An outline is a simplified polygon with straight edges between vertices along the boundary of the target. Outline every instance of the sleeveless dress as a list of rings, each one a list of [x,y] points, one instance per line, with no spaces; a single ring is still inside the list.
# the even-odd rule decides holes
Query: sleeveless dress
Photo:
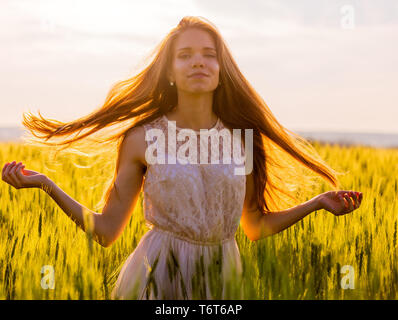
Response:
[[[202,136],[199,131],[176,127],[176,121],[170,121],[163,115],[144,125],[147,141],[150,130],[165,137],[163,145],[163,139],[158,137],[147,142],[147,151],[152,144],[155,156],[163,152],[159,146],[165,146],[166,150],[163,154],[167,162],[148,164],[145,174],[143,188],[143,207],[146,224],[150,229],[141,239],[134,251],[124,262],[111,295],[113,299],[242,299],[242,268],[239,250],[234,236],[239,225],[245,196],[246,178],[244,174],[236,175],[234,169],[242,166],[242,162],[236,164],[230,152],[226,149],[227,156],[224,160],[224,148],[229,142],[221,138],[218,145],[207,136]],[[185,142],[195,135],[197,139],[197,155],[195,164],[193,149],[184,151]],[[216,125],[207,132],[220,132],[227,129],[219,118]],[[178,136],[188,130],[192,133],[187,139],[179,141]],[[186,155],[193,154],[188,163],[180,161],[182,155]],[[168,139],[174,143],[177,152],[172,154],[173,148],[168,149]],[[206,164],[205,144],[201,149],[201,144],[205,139],[208,143]],[[244,156],[244,144],[240,142],[241,156]],[[177,138],[171,133],[170,128],[175,130]],[[172,162],[175,153],[176,161]],[[231,161],[227,162],[228,154]],[[218,164],[214,163],[215,158]]]

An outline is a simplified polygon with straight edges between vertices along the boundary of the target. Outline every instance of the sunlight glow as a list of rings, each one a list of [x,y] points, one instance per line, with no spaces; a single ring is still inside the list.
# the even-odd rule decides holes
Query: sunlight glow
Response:
[[[76,31],[85,32],[102,35],[113,34],[125,34],[138,33],[147,35],[158,33],[159,28],[162,23],[168,17],[179,13],[183,14],[194,10],[194,5],[189,2],[180,2],[173,0],[165,0],[157,2],[116,0],[68,0],[43,0],[38,3],[30,1],[19,1],[13,4],[39,19],[44,23],[51,26],[68,28]],[[158,18],[163,16],[163,21]]]

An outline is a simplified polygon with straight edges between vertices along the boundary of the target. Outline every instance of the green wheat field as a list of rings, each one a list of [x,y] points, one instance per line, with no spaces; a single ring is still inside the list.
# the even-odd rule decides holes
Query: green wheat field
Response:
[[[398,299],[397,227],[398,213],[397,199],[398,179],[398,150],[355,146],[323,145],[313,142],[313,146],[332,168],[349,173],[339,177],[346,190],[354,190],[364,193],[361,207],[348,215],[337,217],[324,210],[314,212],[293,226],[271,237],[252,243],[239,227],[236,237],[242,260],[244,275],[244,299]],[[0,187],[0,299],[109,299],[117,274],[125,260],[133,251],[146,231],[142,209],[142,195],[128,224],[121,237],[111,247],[103,248],[77,227],[44,191],[37,189],[15,189],[1,180]],[[14,143],[1,143],[0,148],[0,163],[2,168],[6,162],[22,161],[28,169],[44,173],[73,198],[88,208],[98,212],[95,208],[114,172],[112,165],[104,165],[100,159],[67,154],[58,156],[57,163],[51,162],[47,149]],[[52,266],[54,270],[54,288],[42,288],[43,266]],[[347,265],[352,266],[354,273],[353,288],[344,289],[342,285],[345,274],[341,269]],[[325,181],[306,195],[308,199],[331,189]]]

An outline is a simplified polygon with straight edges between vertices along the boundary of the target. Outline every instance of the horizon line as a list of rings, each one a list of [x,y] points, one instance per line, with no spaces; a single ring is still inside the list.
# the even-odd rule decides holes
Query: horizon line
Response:
[[[328,133],[342,133],[363,134],[369,134],[394,135],[398,135],[398,131],[385,131],[357,130],[353,131],[352,129],[319,129],[321,128],[305,129],[291,128],[284,126],[287,129],[294,132],[307,132]],[[24,126],[19,125],[15,124],[3,124],[5,125],[0,124],[0,129],[18,129],[25,130]]]

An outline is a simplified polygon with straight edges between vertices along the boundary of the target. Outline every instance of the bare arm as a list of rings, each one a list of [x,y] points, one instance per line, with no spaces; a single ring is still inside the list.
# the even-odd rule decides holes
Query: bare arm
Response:
[[[31,187],[39,187],[52,197],[52,198],[59,206],[81,229],[87,232],[90,225],[87,225],[87,221],[92,220],[92,228],[90,228],[94,239],[102,246],[107,247],[115,241],[122,232],[128,221],[133,211],[142,186],[145,151],[145,133],[143,128],[136,128],[130,132],[121,145],[120,153],[119,170],[108,200],[101,214],[88,209],[72,198],[61,189],[50,179],[44,175],[28,170],[21,170],[21,166],[9,166],[3,170],[3,180],[14,186],[17,189]]]
[[[87,230],[88,225],[85,225],[84,220],[84,211],[88,216],[88,218],[92,217],[93,236],[95,240],[100,244],[105,247],[106,245],[106,239],[102,232],[103,232],[100,228],[100,224],[101,214],[95,212],[85,207],[67,194],[50,179],[48,177],[44,177],[43,185],[42,189],[49,195],[70,218],[84,231],[88,231]]]
[[[123,142],[121,146],[120,153],[119,171],[107,202],[103,210],[102,214],[96,213],[86,208],[70,197],[58,187],[50,179],[48,182],[48,193],[71,219],[86,232],[86,227],[84,223],[83,210],[87,210],[92,215],[94,228],[93,233],[94,239],[104,247],[110,246],[119,236],[123,231],[133,211],[142,187],[143,177],[143,170],[142,155],[146,153],[143,144],[144,132],[142,128],[136,128]]]
[[[274,212],[267,214],[262,214],[256,207],[254,203],[250,200],[253,194],[254,188],[253,175],[249,174],[246,180],[246,193],[243,212],[241,222],[243,230],[250,240],[255,241],[280,232],[293,225],[309,214],[317,210],[325,209],[336,215],[340,215],[348,213],[358,208],[362,199],[362,194],[358,195],[352,195],[353,199],[350,198],[350,191],[342,191],[336,192],[332,191],[321,194],[297,206],[278,212]]]

